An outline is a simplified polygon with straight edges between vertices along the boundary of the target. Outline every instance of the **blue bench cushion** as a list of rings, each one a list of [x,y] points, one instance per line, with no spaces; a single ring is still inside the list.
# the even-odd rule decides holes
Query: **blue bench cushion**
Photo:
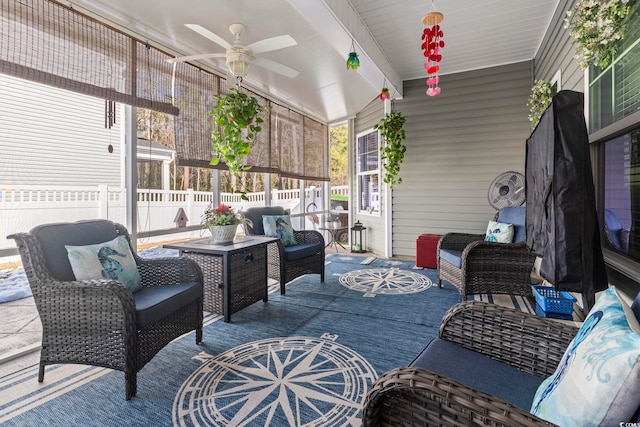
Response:
[[[191,303],[203,295],[202,283],[196,282],[185,283],[145,287],[133,294],[136,307],[137,326],[141,328],[147,325],[152,324],[178,309]]]
[[[513,225],[514,229],[513,243],[518,243],[526,239],[526,206],[508,206],[500,209],[497,220],[499,222],[511,224]]]
[[[462,251],[444,249],[440,249],[439,255],[442,259],[455,266],[461,268]]]
[[[292,246],[288,246],[284,248],[285,261],[292,261],[308,257],[318,253],[322,251],[323,247],[322,243],[308,243]]]
[[[448,377],[477,390],[491,394],[529,412],[536,391],[543,379],[531,374],[526,373],[514,367],[497,361],[473,351],[461,347],[450,342],[437,338],[432,340],[429,344],[411,364],[412,367],[420,367]]]

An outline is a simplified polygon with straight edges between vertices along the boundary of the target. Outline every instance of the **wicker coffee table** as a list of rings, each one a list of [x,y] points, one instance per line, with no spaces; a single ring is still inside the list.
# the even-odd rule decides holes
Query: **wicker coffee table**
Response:
[[[276,242],[278,238],[257,236],[238,237],[230,244],[214,244],[211,237],[164,245],[165,248],[180,250],[180,255],[193,259],[200,265],[204,276],[204,310],[210,312],[224,315],[225,322],[229,322],[232,314],[260,300],[268,302],[267,251],[267,244]]]

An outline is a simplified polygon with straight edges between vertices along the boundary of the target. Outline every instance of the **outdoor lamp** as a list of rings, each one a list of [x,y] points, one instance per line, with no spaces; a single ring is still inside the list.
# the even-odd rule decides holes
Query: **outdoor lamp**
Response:
[[[351,229],[351,253],[362,253],[366,252],[366,227],[364,227],[358,220]]]

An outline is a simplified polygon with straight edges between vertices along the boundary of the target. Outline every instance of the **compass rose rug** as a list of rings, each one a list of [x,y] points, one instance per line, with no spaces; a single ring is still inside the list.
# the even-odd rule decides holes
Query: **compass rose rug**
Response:
[[[389,369],[408,365],[430,339],[436,336],[439,323],[446,310],[459,301],[459,295],[450,284],[437,288],[435,270],[414,268],[413,262],[332,254],[328,256],[324,284],[317,275],[307,275],[289,283],[285,295],[271,292],[267,304],[260,301],[232,315],[229,324],[216,315],[206,315],[202,345],[196,345],[193,332],[171,343],[138,373],[138,395],[129,401],[125,401],[123,373],[107,369],[77,365],[55,365],[46,368],[45,382],[37,383],[37,365],[0,378],[0,424],[24,426],[42,425],[71,426],[360,426],[363,399],[374,380]]]

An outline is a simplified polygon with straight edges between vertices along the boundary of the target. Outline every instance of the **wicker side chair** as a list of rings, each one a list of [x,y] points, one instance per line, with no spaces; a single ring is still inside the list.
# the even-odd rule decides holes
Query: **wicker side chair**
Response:
[[[137,394],[137,373],[165,346],[177,337],[194,330],[196,343],[202,342],[203,314],[203,277],[200,267],[193,261],[184,257],[151,259],[142,259],[132,250],[143,288],[133,293],[119,281],[110,279],[76,280],[64,245],[83,246],[108,242],[119,236],[125,236],[131,248],[130,237],[125,227],[107,220],[90,220],[71,223],[46,224],[34,228],[28,233],[18,233],[8,236],[16,241],[42,324],[42,340],[38,381],[43,382],[46,365],[68,363],[105,367],[125,372],[125,396],[127,401]]]
[[[547,426],[552,424],[494,395],[469,387],[458,381],[417,366],[394,368],[385,373],[373,383],[365,399],[363,413],[363,426],[389,426],[393,425],[420,426],[435,425],[458,426],[482,425],[499,426]],[[542,379],[551,375],[559,364],[566,349],[578,330],[575,326],[497,305],[476,301],[464,301],[451,308],[442,319],[439,331],[439,339],[450,342],[531,374]],[[475,369],[470,366],[460,366],[461,370]]]
[[[320,282],[324,283],[325,265],[325,247],[323,235],[315,230],[294,230],[294,236],[298,244],[285,247],[281,241],[267,245],[268,277],[279,281],[281,294],[285,294],[286,283],[300,276],[307,274],[320,274]],[[243,224],[246,235],[264,235],[263,221],[262,217],[269,215],[286,215],[283,207],[273,206],[275,207],[255,207],[249,208],[242,214],[251,221],[253,225]]]
[[[526,232],[525,218],[526,214],[526,207],[506,207],[497,212],[494,221],[509,223],[514,225],[514,243],[501,243],[484,241],[485,235],[480,234],[452,233],[445,234],[438,243],[437,252],[438,286],[441,287],[443,279],[449,282],[460,292],[463,301],[469,295],[487,293],[521,295],[527,297],[533,297],[531,288],[532,280],[531,275],[536,256],[527,247],[525,242]]]

